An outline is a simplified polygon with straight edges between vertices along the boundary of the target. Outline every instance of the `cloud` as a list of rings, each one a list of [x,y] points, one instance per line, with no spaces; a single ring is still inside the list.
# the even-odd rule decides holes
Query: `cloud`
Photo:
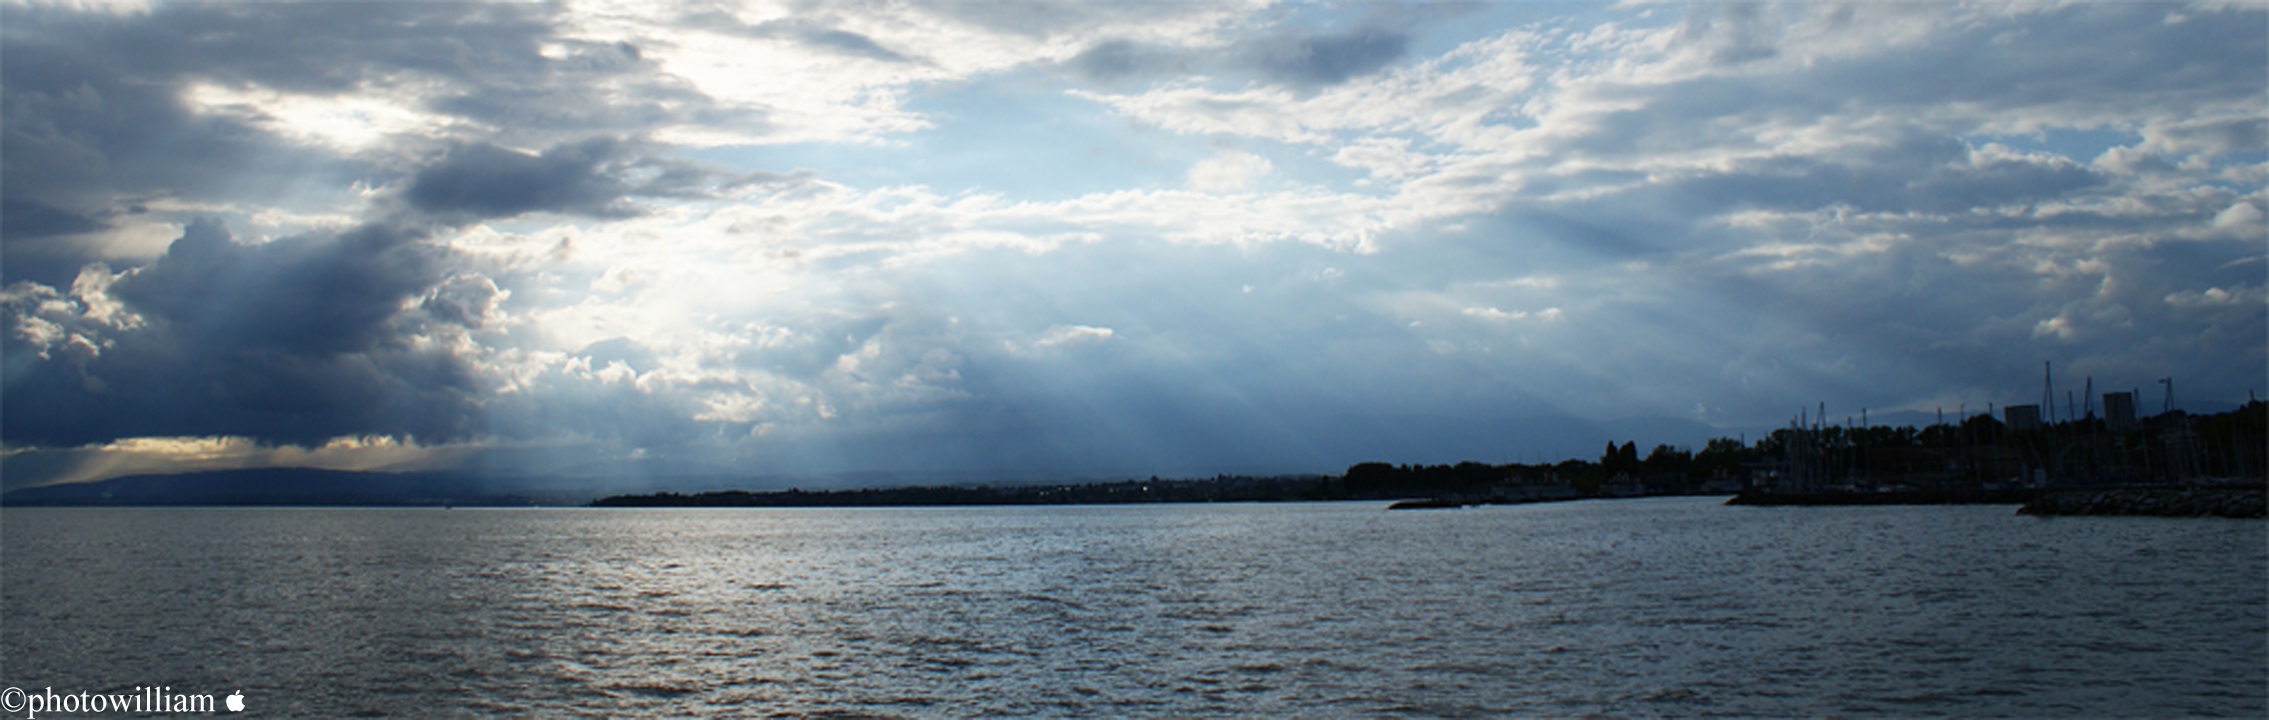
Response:
[[[1114,334],[1112,328],[1077,325],[1058,325],[1050,327],[1033,345],[1040,348],[1074,344],[1098,342],[1110,339]]]
[[[31,200],[10,198],[0,201],[0,233],[14,240],[25,240],[89,232],[105,227],[98,219]]]
[[[2263,223],[2264,213],[2250,202],[2238,202],[2214,216],[2212,226],[2218,229],[2240,228],[2259,231]]]
[[[453,146],[440,160],[414,173],[401,197],[415,210],[439,216],[469,219],[504,218],[539,211],[595,217],[625,217],[640,212],[628,202],[631,196],[661,197],[690,195],[700,192],[711,174],[690,164],[639,157],[628,143],[610,138],[599,138],[554,146],[539,153],[527,153],[484,143]]]
[[[498,287],[492,278],[477,274],[457,273],[430,288],[418,303],[418,309],[433,320],[475,330],[505,320],[507,315],[500,306],[512,293]]]
[[[1463,315],[1499,322],[1524,320],[1534,318],[1545,321],[1559,320],[1563,312],[1557,307],[1548,308],[1533,313],[1525,310],[1504,311],[1494,307],[1469,307],[1462,311]]]
[[[1228,192],[1246,189],[1253,181],[1274,171],[1273,165],[1266,159],[1251,153],[1236,151],[1224,151],[1193,166],[1187,175],[1191,186],[1199,190],[1211,192]]]
[[[892,63],[914,62],[911,58],[885,48],[870,37],[858,33],[832,28],[802,18],[779,18],[746,27],[745,32],[752,37],[792,39],[813,46],[868,59]],[[721,19],[717,13],[700,16],[705,20]]]
[[[1133,80],[1155,80],[1216,73],[1249,76],[1274,85],[1307,90],[1335,85],[1376,72],[1407,55],[1411,37],[1404,31],[1377,25],[1367,25],[1339,33],[1315,33],[1292,31],[1242,37],[1226,44],[1182,37],[1159,42],[1141,42],[1125,38],[1107,38],[1088,46],[1066,61],[1066,65],[1085,79],[1107,84]]]
[[[115,42],[109,24],[137,24],[141,19],[52,21],[52,11],[12,12],[0,56],[5,65],[5,87],[0,87],[0,112],[5,112],[6,130],[0,132],[0,151],[9,159],[0,173],[15,211],[44,206],[66,217],[95,218],[122,213],[143,198],[163,195],[211,202],[243,188],[263,167],[290,168],[293,179],[330,174],[344,164],[275,140],[231,117],[202,118],[184,106],[166,82],[171,73],[134,66],[146,48],[131,42],[120,43],[124,55],[113,57],[89,53],[87,48]]]
[[[192,222],[161,258],[146,267],[130,271],[110,285],[109,293],[140,313],[204,343],[260,350],[271,349],[297,354],[349,352],[367,349],[382,342],[387,323],[399,312],[401,303],[438,281],[442,261],[417,236],[395,228],[367,226],[341,234],[305,236],[252,245],[236,242],[219,222]]]
[[[763,127],[746,109],[721,108],[639,57],[634,46],[557,37],[556,12],[529,5],[371,4],[322,3],[305,5],[164,5],[131,14],[83,13],[56,7],[11,8],[0,48],[0,111],[6,115],[0,150],[8,159],[0,180],[8,188],[9,278],[63,282],[84,262],[121,259],[111,235],[154,223],[182,223],[195,217],[287,212],[352,215],[365,197],[354,188],[392,185],[416,156],[439,146],[478,150],[507,146],[576,148],[580,137],[635,134],[697,120],[752,132]],[[477,171],[460,165],[437,168],[424,200],[466,211],[514,210],[550,204],[591,212],[621,210],[590,197],[604,185],[546,186],[548,194],[514,199],[509,188],[449,191],[445,182]],[[654,175],[631,189],[653,191],[674,171],[645,160],[632,170]],[[60,238],[32,249],[17,242],[30,232]],[[119,219],[154,213],[125,227]]]
[[[1138,43],[1127,39],[1113,38],[1094,44],[1069,60],[1068,65],[1090,80],[1107,82],[1133,78],[1146,79],[1189,72],[1198,67],[1194,57],[1176,48]]]
[[[4,432],[9,447],[142,463],[202,462],[164,442],[221,439],[217,462],[300,462],[275,451],[368,436],[562,465],[639,456],[771,471],[956,468],[1005,476],[1156,468],[1314,470],[1388,451],[1425,463],[1537,430],[1539,416],[1596,429],[1615,417],[1687,417],[1697,405],[1735,433],[1817,402],[1883,408],[1942,401],[2008,402],[2009,388],[2035,389],[2042,358],[2085,378],[2193,376],[2200,396],[2236,397],[2269,358],[2261,280],[2267,40],[2256,7],[1907,5],[1471,6],[1452,21],[1326,6],[915,2],[865,6],[428,5],[166,5],[124,15],[13,7],[0,34],[0,155],[5,155]]]
[[[1259,39],[1239,49],[1243,58],[1265,78],[1295,87],[1313,87],[1335,85],[1356,77],[1374,72],[1406,55],[1410,39],[1403,33],[1382,28],[1360,28],[1345,33],[1306,35],[1290,34]]]
[[[466,437],[475,382],[462,360],[432,342],[423,316],[404,312],[443,279],[444,258],[419,235],[380,225],[245,245],[214,221],[191,223],[162,257],[144,267],[117,272],[90,264],[67,292],[25,282],[9,286],[5,333],[9,356],[41,359],[8,366],[5,431],[11,442],[72,446],[140,436],[236,435],[267,442],[318,444],[341,435],[377,434],[440,441]]]
[[[1078,0],[1036,0],[1018,3],[974,3],[957,0],[919,0],[904,4],[915,16],[936,19],[959,31],[978,30],[977,35],[1001,35],[1031,45],[1035,40],[1048,41],[1110,33],[1154,33],[1164,36],[1186,35],[1193,28],[1208,27],[1254,9],[1259,3],[1248,0],[1205,1],[1182,3],[1089,3]]]
[[[1777,36],[1784,26],[1765,17],[1770,10],[1763,2],[1731,2],[1723,3],[1699,2],[1689,5],[1685,23],[1680,32],[1680,40],[1707,46],[1709,62],[1718,65],[1735,65],[1773,58],[1779,54]]]
[[[2256,286],[2251,287],[2241,286],[2234,289],[2212,287],[2202,291],[2184,291],[2170,294],[2164,298],[2168,304],[2179,307],[2227,306],[2258,304],[2269,298],[2269,290]]]

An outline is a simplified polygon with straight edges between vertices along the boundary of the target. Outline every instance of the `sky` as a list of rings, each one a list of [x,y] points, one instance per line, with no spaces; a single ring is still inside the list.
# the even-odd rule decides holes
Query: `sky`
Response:
[[[8,1],[0,9],[0,481],[10,488],[155,472],[275,466],[607,477],[703,474],[864,482],[1334,472],[1354,462],[1541,462],[1596,457],[1606,441],[1697,445],[1714,436],[1753,438],[1804,413],[1918,423],[2042,400],[2046,368],[2057,396],[2139,389],[2141,408],[2227,409],[2269,386],[2269,6],[2262,3],[1591,3],[1031,2],[69,3]]]

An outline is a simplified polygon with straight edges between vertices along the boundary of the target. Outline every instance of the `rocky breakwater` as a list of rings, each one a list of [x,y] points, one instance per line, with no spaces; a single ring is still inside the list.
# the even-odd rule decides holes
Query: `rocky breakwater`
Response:
[[[2260,518],[2269,517],[2269,490],[2262,485],[2240,486],[2196,486],[2089,488],[2044,491],[2019,509],[2018,514],[2041,515],[2130,515],[2176,517],[2193,517]]]

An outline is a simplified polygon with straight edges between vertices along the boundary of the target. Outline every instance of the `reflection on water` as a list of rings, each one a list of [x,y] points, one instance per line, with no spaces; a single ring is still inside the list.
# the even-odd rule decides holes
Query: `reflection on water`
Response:
[[[1389,514],[1373,504],[803,510],[5,509],[0,577],[0,684],[102,692],[162,683],[184,692],[244,691],[257,710],[293,715],[480,713],[962,715],[1771,715],[2261,715],[2269,711],[2264,535],[2258,521],[2014,517],[2011,507],[1731,508],[1706,499],[1653,499]]]

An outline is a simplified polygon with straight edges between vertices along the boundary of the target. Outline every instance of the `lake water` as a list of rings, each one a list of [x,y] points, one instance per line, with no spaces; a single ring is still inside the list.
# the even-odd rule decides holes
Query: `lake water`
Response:
[[[1883,715],[2150,716],[2269,715],[2269,524],[2215,519],[2019,517],[2008,507],[1726,508],[1719,499],[1673,498],[1385,513],[1377,503],[978,508],[643,510],[551,509],[4,509],[0,523],[0,685],[68,692],[244,692],[252,716],[557,715],[1114,716]]]

